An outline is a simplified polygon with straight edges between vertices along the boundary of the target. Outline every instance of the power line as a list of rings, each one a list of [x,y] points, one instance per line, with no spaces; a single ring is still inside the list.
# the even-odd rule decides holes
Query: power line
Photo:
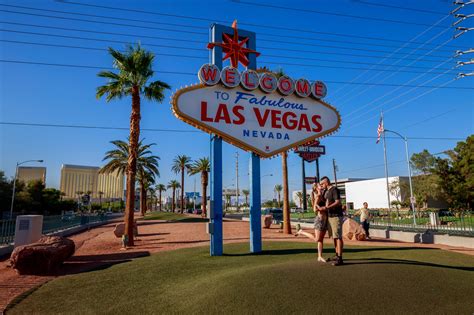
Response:
[[[339,172],[339,174],[342,174],[355,172],[359,171],[364,170],[375,168],[377,168],[385,166],[385,164],[375,164],[377,165],[373,165],[356,169],[348,170]],[[394,164],[396,164],[407,161],[405,160],[399,160],[397,161],[396,161],[388,163],[389,165]]]
[[[193,29],[200,28],[206,31],[207,27],[173,23],[150,21],[126,18],[91,14],[45,9],[40,9],[28,7],[9,5],[3,5],[10,7],[17,7],[26,9],[44,11],[64,14],[75,15],[97,18],[118,20],[123,21],[127,21],[156,24],[161,25],[183,27]],[[271,34],[263,32],[259,32],[259,36],[263,35],[268,36],[278,36],[278,38],[303,39],[306,40],[315,41],[328,40],[325,38],[319,38],[299,36],[297,35],[292,36],[280,34],[279,35]],[[331,39],[332,42],[370,46],[391,47],[399,47],[395,45],[391,45],[372,43],[368,43],[344,40],[339,40]],[[310,46],[319,46],[313,44],[297,42],[293,42],[260,38],[260,41],[274,43],[284,43],[297,45],[302,44]],[[73,20],[92,23],[103,23],[105,22],[90,20],[73,18],[69,18],[47,15],[43,15],[35,14],[42,17]],[[32,13],[4,10],[0,10],[9,13],[32,15],[34,14]],[[159,30],[175,32],[183,32],[180,30],[175,30],[164,28],[153,28]],[[201,35],[207,35],[207,32],[197,32],[191,31],[190,33]],[[439,51],[452,52],[452,50],[441,50]],[[125,25],[134,27],[137,25],[123,24]],[[122,24],[113,23],[112,25],[122,25]],[[106,22],[104,23],[108,24],[110,23]]]
[[[65,67],[77,68],[92,69],[112,70],[116,70],[115,68],[98,66],[68,64],[66,64],[39,62],[19,60],[12,60],[0,59],[0,62],[17,64],[40,65],[44,66]],[[400,86],[405,87],[430,88],[442,88],[446,89],[467,90],[474,90],[474,87],[460,87],[458,86],[454,87],[440,86],[418,85],[392,84],[365,83],[350,82],[338,81],[325,80],[326,83],[339,84],[369,85],[372,86],[396,87]],[[162,70],[158,70],[157,73],[168,74],[185,75],[196,76],[196,73],[192,72],[160,71]]]
[[[182,30],[177,30],[162,28],[145,26],[129,24],[108,22],[102,21],[96,21],[81,19],[60,17],[41,14],[32,13],[20,12],[5,10],[0,10],[0,12],[6,12],[10,13],[27,15],[59,19],[66,20],[73,20],[93,23],[100,24],[108,24],[118,26],[122,26],[138,28],[145,29],[153,29],[165,31],[182,33]],[[343,49],[347,49],[359,51],[387,53],[391,51],[386,50],[368,49],[352,47],[317,44],[310,45],[311,46],[329,48]],[[283,51],[298,52],[311,52],[311,51],[300,49],[279,48],[277,49]],[[202,32],[186,31],[188,33],[207,36],[207,33]],[[274,50],[274,47],[270,47],[258,46],[261,48],[266,49],[270,49]],[[435,57],[446,58],[442,55],[433,55],[432,53],[431,57]]]
[[[250,2],[239,0],[231,0],[232,2],[246,5],[285,10],[309,13],[313,13],[332,16],[352,18],[364,20],[369,20],[381,22],[394,23],[406,25],[426,26],[430,26],[429,24],[390,19],[371,17],[340,13],[329,12],[327,11],[309,9],[305,9],[275,5],[266,3],[258,3]],[[436,26],[442,28],[449,27],[449,25],[445,25],[441,26]]]
[[[382,69],[362,68],[358,67],[338,66],[321,65],[309,64],[302,64],[282,62],[271,62],[267,61],[266,64],[280,65],[297,66],[309,67],[324,68],[336,69],[355,70],[375,70],[385,72],[393,72],[393,69]],[[104,42],[111,42],[124,44],[128,44],[128,42],[114,40],[104,39],[99,39],[84,37],[40,33],[32,32],[28,32],[4,29],[0,29],[0,31],[7,32],[42,36],[86,40]],[[203,51],[202,49],[176,46],[142,43],[143,46],[160,47],[179,49],[188,50]],[[422,71],[407,70],[397,70],[398,72],[415,73],[426,73]],[[340,62],[336,60],[318,59],[321,61]],[[67,45],[61,45],[65,48],[79,48],[79,46],[73,46],[67,47]],[[429,69],[433,69],[430,67],[415,67],[413,68]],[[169,54],[169,56],[184,57],[176,54]],[[390,67],[390,65],[381,64],[380,66]],[[451,71],[457,71],[452,69],[444,69]],[[432,72],[436,74],[440,74],[440,72]]]
[[[447,13],[443,12],[430,10],[411,8],[405,7],[392,5],[383,3],[376,3],[360,0],[355,0],[355,2],[372,6],[384,7],[389,8],[393,8],[403,10],[418,12],[433,14],[440,15],[444,15]]]
[[[55,1],[63,4],[76,5],[80,6],[100,8],[104,9],[138,13],[145,14],[178,18],[185,19],[189,19],[197,21],[228,23],[229,21],[190,16],[166,13],[158,12],[157,11],[141,10],[129,8],[119,7],[115,7],[93,4],[82,3],[70,1],[61,1],[57,0]],[[401,40],[391,39],[379,37],[362,36],[353,34],[330,32],[326,32],[303,29],[284,27],[276,25],[261,24],[257,24],[239,20],[239,24],[255,27],[267,29],[277,29],[282,30],[293,31],[299,33],[303,33],[320,34],[344,37],[356,38],[372,40],[387,41],[404,43],[407,41]],[[267,34],[270,36],[282,36],[279,34],[271,34],[273,35]],[[422,43],[420,42],[412,42],[415,43]]]
[[[434,74],[439,72],[433,72],[433,70],[438,69],[446,69],[444,68],[440,68],[442,65],[453,60],[454,57],[451,57],[439,64],[434,67],[426,73],[419,75],[411,79],[406,83],[410,83],[430,73]],[[367,107],[377,101],[383,98],[388,95],[395,93],[395,92],[401,88],[397,88],[392,91],[388,91],[388,92],[360,108],[357,109],[348,114],[349,115],[360,110],[361,109]],[[403,66],[382,79],[382,83],[392,77],[403,69],[411,65],[416,62],[414,60],[407,65],[403,65]],[[369,90],[367,88],[352,96],[348,98],[351,99],[364,93]],[[453,39],[449,39],[443,43],[438,46],[444,45],[450,42]],[[430,82],[432,79],[424,83]],[[380,73],[374,76],[377,77]],[[370,78],[373,80],[375,77]],[[439,34],[434,37],[436,38]],[[417,58],[422,58],[421,56]],[[400,95],[396,97],[397,99]],[[347,99],[343,101],[344,103]]]
[[[448,16],[446,16],[441,19],[428,28],[419,33],[408,42],[410,42],[417,39],[419,37],[430,31],[434,26],[440,23],[445,20]],[[426,41],[425,43],[420,45],[417,49],[413,49],[407,56],[409,56],[413,54],[421,47],[425,45],[426,45]],[[353,79],[355,81],[369,71],[365,71]],[[395,51],[389,54],[390,57],[391,55],[399,50],[407,44],[404,44],[404,45]],[[428,41],[429,42],[441,35],[437,34]],[[401,61],[403,59],[399,59],[401,60],[398,60],[394,63],[395,65]],[[386,59],[384,58],[377,63],[377,64],[381,63]],[[381,72],[377,74],[376,73],[375,77],[380,76]],[[445,29],[441,34],[447,31],[449,29]],[[387,75],[384,79],[384,81],[387,80]],[[362,91],[357,94],[361,94],[365,91]],[[416,60],[421,59],[419,56]],[[393,73],[389,75],[389,76],[393,76]],[[374,77],[370,78],[373,80]],[[371,67],[372,69],[375,65]],[[448,43],[444,43],[445,45]],[[347,93],[343,96],[347,95]],[[342,87],[339,88],[342,89]]]
[[[77,36],[63,35],[43,33],[32,32],[12,30],[6,29],[0,29],[0,31],[5,32],[23,34],[40,36],[53,37],[71,39],[75,39],[92,41],[105,42],[124,44],[129,44],[132,42],[123,41],[108,39],[103,39],[84,37]],[[189,50],[204,52],[204,49],[187,47],[156,44],[142,43],[142,45],[146,46],[166,48]]]
[[[34,127],[41,127],[64,128],[91,129],[108,130],[124,130],[128,131],[130,127],[119,127],[103,126],[81,125],[60,124],[40,123],[9,122],[1,121],[0,125],[25,126]],[[141,128],[142,131],[159,132],[191,133],[199,133],[203,134],[205,132],[198,130],[169,129],[143,128]],[[409,139],[416,140],[462,140],[465,138],[445,138],[423,137],[409,137]],[[327,137],[340,138],[355,138],[374,139],[378,138],[375,136],[344,135],[339,136],[337,135],[332,135]],[[385,138],[394,139],[398,139],[398,137],[393,136],[389,136]]]
[[[32,45],[63,48],[78,49],[90,50],[99,51],[108,51],[108,49],[95,47],[73,45],[55,44],[40,42],[22,41],[16,40],[0,39],[0,42],[5,42],[19,44]],[[298,59],[318,61],[329,62],[335,62],[339,63],[344,62],[344,60],[336,59],[312,58],[294,58],[282,56],[274,55],[266,55],[262,57],[270,57],[281,58]],[[203,59],[207,60],[209,58],[202,56],[198,56],[175,54],[170,54],[153,51],[157,55],[179,57],[189,58],[196,59]],[[298,64],[289,63],[283,62],[273,62],[267,61],[263,63],[270,64],[278,65],[311,66],[318,67],[318,65]],[[346,61],[352,64],[373,65],[373,63],[352,61]],[[425,69],[432,69],[432,67],[414,66],[405,66],[406,68]],[[395,65],[379,64],[377,66],[392,67]],[[452,70],[447,68],[441,68],[438,70]],[[49,34],[46,36],[57,36],[54,34]],[[373,69],[374,71],[378,71],[380,69]],[[351,68],[344,67],[344,69],[349,69]],[[188,48],[183,47],[184,50]],[[0,31],[4,31],[1,28]],[[144,44],[145,46],[148,44]]]
[[[45,28],[50,29],[72,31],[89,33],[96,34],[114,35],[121,36],[125,36],[139,38],[147,38],[154,39],[175,41],[182,42],[189,42],[198,43],[204,45],[207,43],[205,41],[189,39],[175,38],[134,34],[115,32],[107,32],[95,30],[90,30],[74,28],[59,27],[34,24],[18,23],[14,22],[0,21],[0,23],[7,24],[25,26],[39,28]],[[368,58],[376,58],[393,59],[414,60],[418,60],[414,58],[385,56],[377,55],[367,55],[333,52],[329,53],[333,55]],[[313,58],[293,56],[288,56],[265,54],[264,57],[274,57],[291,59],[308,60],[319,60]],[[313,51],[306,51],[306,52],[318,54],[328,54],[327,51]],[[442,59],[428,60],[424,60],[419,60],[421,62],[436,62]]]

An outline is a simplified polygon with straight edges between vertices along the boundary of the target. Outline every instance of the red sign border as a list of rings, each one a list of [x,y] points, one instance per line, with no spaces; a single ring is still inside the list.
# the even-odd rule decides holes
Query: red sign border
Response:
[[[212,87],[213,86],[208,86],[202,83],[198,83],[178,90],[171,96],[171,110],[176,117],[184,122],[193,126],[207,133],[214,134],[220,137],[229,143],[246,151],[254,152],[261,157],[266,158],[270,158],[283,152],[290,150],[295,147],[329,135],[337,131],[341,124],[341,117],[337,109],[325,102],[324,101],[315,99],[314,101],[319,103],[331,109],[336,113],[338,120],[336,126],[316,136],[312,136],[292,144],[280,149],[269,152],[265,152],[252,147],[237,139],[219,130],[204,124],[180,111],[177,104],[179,98],[183,93],[199,89]]]

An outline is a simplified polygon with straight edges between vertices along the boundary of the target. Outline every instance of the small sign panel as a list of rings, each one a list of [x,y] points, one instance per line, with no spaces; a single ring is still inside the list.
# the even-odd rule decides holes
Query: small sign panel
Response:
[[[19,223],[19,229],[20,231],[29,230],[30,222],[29,220],[20,220]]]

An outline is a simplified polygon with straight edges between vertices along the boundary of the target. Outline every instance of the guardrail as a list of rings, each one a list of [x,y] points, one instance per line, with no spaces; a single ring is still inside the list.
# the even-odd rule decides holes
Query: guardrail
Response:
[[[387,210],[371,210],[371,214],[370,223],[371,227],[377,227],[400,230],[403,231],[428,231],[436,233],[443,233],[455,235],[474,236],[474,213],[469,211],[450,212],[448,211],[445,212],[441,211],[437,212],[423,211],[418,212],[414,220],[412,212],[397,212],[395,209],[390,212]],[[354,218],[358,221],[358,216]],[[353,214],[352,210],[349,214]]]
[[[82,226],[94,223],[107,221],[116,217],[112,216],[109,216],[102,214],[93,214],[89,215],[73,215],[43,216],[43,225],[42,230],[43,234],[48,234],[66,230],[72,228],[79,226]],[[0,246],[9,245],[14,242],[15,226],[16,222],[13,218],[12,220],[4,220],[0,221]]]
[[[14,239],[15,228],[16,222],[13,218],[8,220],[0,220],[0,246],[7,245],[13,243]]]

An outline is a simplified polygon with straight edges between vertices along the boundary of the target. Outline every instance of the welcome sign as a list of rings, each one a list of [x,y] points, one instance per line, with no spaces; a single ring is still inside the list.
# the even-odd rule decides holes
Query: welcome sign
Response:
[[[277,92],[265,93],[261,89],[247,90],[239,86],[230,89],[218,84],[208,86],[203,83],[176,91],[172,98],[172,108],[178,118],[206,132],[219,135],[226,141],[241,148],[255,153],[262,157],[270,157],[296,146],[327,135],[337,130],[340,124],[340,115],[333,107],[320,100],[316,100],[310,97],[301,98],[294,94],[288,95],[282,95]]]
[[[231,59],[231,65],[220,70],[215,64],[204,64],[197,73],[201,83],[178,90],[171,98],[172,110],[178,118],[208,133],[217,135],[226,141],[245,150],[253,152],[261,157],[267,158],[335,132],[340,127],[341,119],[336,109],[322,100],[327,95],[327,89],[324,83],[320,81],[311,82],[303,78],[295,80],[286,75],[277,76],[269,71],[261,73],[246,68],[242,73],[238,70],[238,62],[248,67],[248,54],[260,54],[255,51],[245,47],[249,37],[240,40],[235,21],[233,27],[233,37],[223,33],[223,43],[210,43],[208,48],[222,47],[226,59]]]

